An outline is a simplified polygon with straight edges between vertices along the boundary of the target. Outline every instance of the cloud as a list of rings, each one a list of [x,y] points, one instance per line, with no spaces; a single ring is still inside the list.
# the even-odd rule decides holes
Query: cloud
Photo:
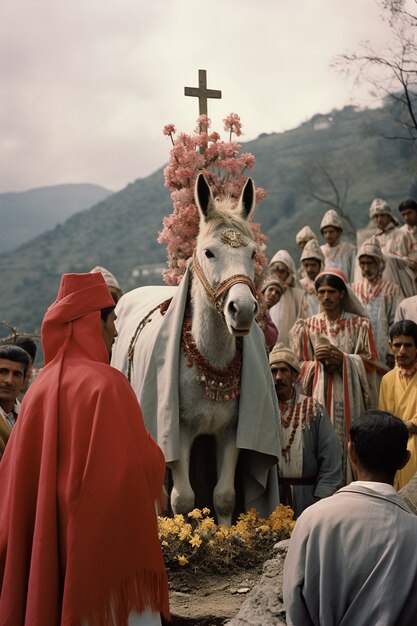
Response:
[[[215,128],[221,130],[221,120],[232,111],[238,112],[244,124],[245,140],[251,139],[263,132],[279,132],[295,126],[315,114],[348,104],[353,98],[352,84],[328,67],[333,55],[355,48],[365,37],[380,44],[386,39],[387,28],[378,20],[379,8],[372,0],[298,0],[262,0],[257,5],[251,0],[212,0],[209,5],[201,0],[155,0],[151,3],[139,0],[4,0],[0,6],[0,74],[3,96],[0,112],[2,135],[0,143],[0,192],[66,182],[91,182],[117,189],[137,178],[150,174],[167,160],[169,145],[161,132],[163,125],[173,121],[179,130],[190,131],[198,114],[197,99],[183,97],[184,85],[197,86],[197,69],[207,69],[209,88],[222,89],[222,100],[209,102],[209,112]]]

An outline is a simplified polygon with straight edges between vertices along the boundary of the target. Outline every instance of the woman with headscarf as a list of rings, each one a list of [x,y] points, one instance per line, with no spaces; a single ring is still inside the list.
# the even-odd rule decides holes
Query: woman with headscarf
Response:
[[[326,407],[336,431],[342,453],[345,482],[351,481],[350,467],[347,461],[347,445],[349,429],[351,420],[376,403],[373,364],[377,357],[371,323],[363,307],[348,285],[341,270],[323,270],[316,279],[316,288],[321,307],[321,312],[306,319],[298,319],[290,334],[291,348],[302,363],[302,381],[307,395],[311,395]]]
[[[284,291],[278,303],[270,309],[270,314],[273,322],[278,330],[279,336],[279,340],[284,346],[289,347],[289,333],[293,325],[297,319],[308,315],[308,308],[306,300],[306,294],[299,282],[296,275],[296,266],[290,254],[285,250],[279,250],[272,258],[268,267],[268,274],[281,280],[284,285]]]

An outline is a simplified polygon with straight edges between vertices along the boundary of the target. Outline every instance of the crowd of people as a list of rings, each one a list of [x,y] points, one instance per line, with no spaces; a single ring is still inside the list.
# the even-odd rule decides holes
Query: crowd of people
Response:
[[[376,198],[369,208],[375,231],[357,247],[343,238],[343,221],[334,209],[326,212],[321,222],[322,245],[308,225],[295,236],[301,252],[299,269],[286,249],[273,254],[260,291],[261,324],[279,408],[278,476],[281,502],[292,507],[297,521],[285,566],[284,591],[288,624],[411,625],[417,613],[417,562],[408,548],[417,530],[417,518],[396,492],[416,478],[417,462],[417,202],[408,198],[398,206],[405,223],[401,227],[386,201]],[[114,276],[99,265],[89,273],[63,275],[56,301],[49,307],[41,327],[45,364],[22,407],[19,400],[33,377],[36,345],[28,341],[0,347],[0,625],[153,626],[161,623],[160,613],[168,617],[168,587],[157,531],[157,512],[162,510],[165,462],[161,451],[145,429],[140,406],[126,378],[108,365],[112,344],[117,335],[115,307],[123,292]],[[327,601],[325,589],[336,580],[343,581],[331,604]],[[407,561],[408,575],[401,577],[401,569]],[[343,557],[335,557],[344,543]]]

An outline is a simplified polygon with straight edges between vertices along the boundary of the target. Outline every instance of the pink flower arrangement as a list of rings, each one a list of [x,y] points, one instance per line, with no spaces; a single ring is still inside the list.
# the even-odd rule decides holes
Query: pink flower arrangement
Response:
[[[220,197],[228,195],[237,200],[245,183],[248,170],[252,170],[255,164],[255,157],[249,153],[239,153],[240,145],[232,139],[233,134],[239,137],[242,133],[242,126],[239,115],[232,113],[224,119],[224,130],[229,133],[229,142],[222,141],[218,132],[209,132],[211,122],[207,115],[201,115],[197,120],[197,124],[193,135],[181,133],[174,139],[176,131],[174,124],[167,124],[163,129],[163,134],[169,137],[172,143],[169,161],[164,171],[165,186],[171,190],[171,198],[173,205],[173,212],[163,219],[163,230],[159,233],[158,242],[167,246],[168,267],[163,274],[166,284],[175,285],[179,283],[185,270],[187,260],[192,256],[199,228],[199,213],[194,201],[194,184],[198,173],[203,172],[212,189],[214,196]],[[255,268],[258,279],[268,263],[264,252],[266,237],[261,233],[259,225],[252,222],[251,225],[259,250],[255,259]],[[266,195],[264,188],[256,188],[256,202],[262,200]]]

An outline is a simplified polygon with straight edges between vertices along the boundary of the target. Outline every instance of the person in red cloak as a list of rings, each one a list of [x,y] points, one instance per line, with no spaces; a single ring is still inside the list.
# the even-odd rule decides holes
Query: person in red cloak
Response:
[[[161,498],[165,464],[162,452],[146,431],[137,399],[126,378],[109,365],[109,353],[115,334],[113,310],[101,318],[101,310],[115,306],[101,273],[88,274],[68,274],[63,276],[57,298],[45,315],[42,332],[45,366],[25,396],[17,424],[11,436],[0,466],[0,626],[119,626],[160,623],[160,613],[169,616],[167,579],[158,537],[155,504]]]

